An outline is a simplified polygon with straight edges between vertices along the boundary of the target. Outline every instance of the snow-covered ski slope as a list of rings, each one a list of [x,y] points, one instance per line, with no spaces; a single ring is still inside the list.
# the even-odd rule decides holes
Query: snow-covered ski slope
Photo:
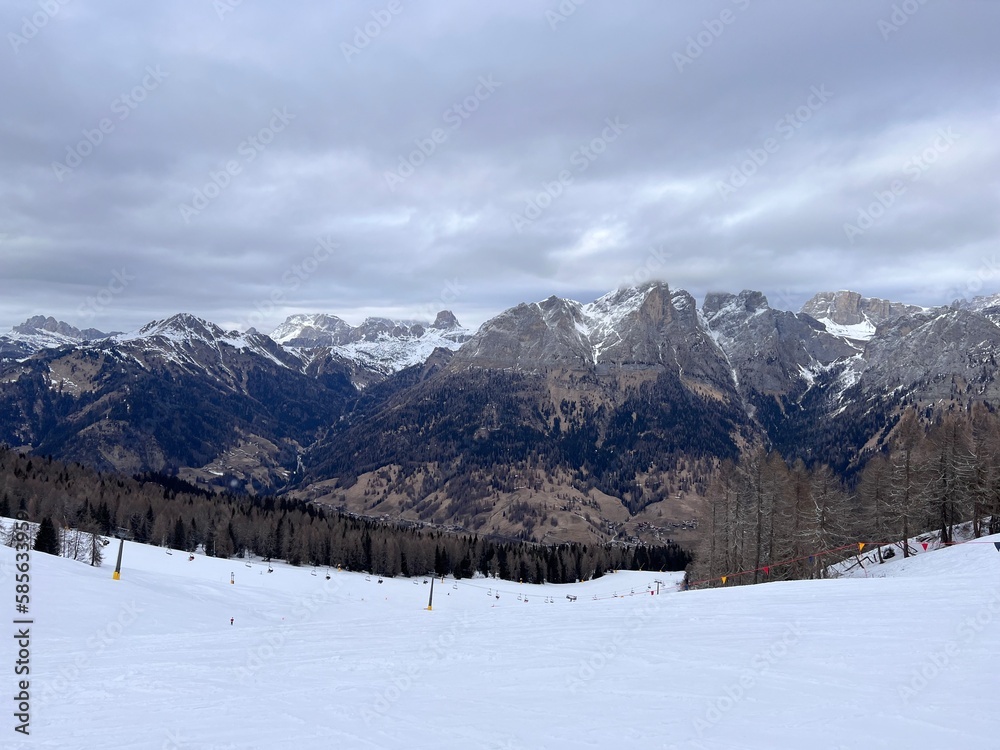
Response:
[[[37,553],[31,557],[31,738],[14,733],[14,551],[0,546],[6,629],[2,650],[3,748],[231,749],[324,748],[713,748],[1000,748],[1000,555],[992,544],[967,544],[887,563],[861,577],[650,595],[656,580],[676,582],[677,574],[621,572],[579,585],[539,586],[481,579],[435,582],[433,611],[426,610],[430,584],[342,572],[310,569],[222,560],[126,543],[121,581],[112,580],[116,541],[102,569]]]

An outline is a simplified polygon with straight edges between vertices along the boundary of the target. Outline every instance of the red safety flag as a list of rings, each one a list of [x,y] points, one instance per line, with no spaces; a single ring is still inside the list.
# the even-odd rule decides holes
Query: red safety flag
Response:
[[[926,542],[922,542],[922,546],[925,552],[928,548],[928,543]]]
[[[766,574],[764,575],[769,575],[769,570],[770,570],[769,566],[764,566],[763,571]]]

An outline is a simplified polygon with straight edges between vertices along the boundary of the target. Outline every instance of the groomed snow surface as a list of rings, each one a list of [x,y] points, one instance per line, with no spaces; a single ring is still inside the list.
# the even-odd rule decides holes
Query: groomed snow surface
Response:
[[[483,579],[436,582],[433,611],[426,610],[430,586],[422,580],[394,579],[318,569],[229,561],[126,543],[121,581],[111,580],[118,542],[111,542],[102,569],[35,552],[31,560],[31,737],[15,734],[14,550],[0,546],[0,577],[4,581],[7,636],[2,638],[4,717],[0,748],[232,749],[257,748],[490,748],[498,750],[549,748],[1000,748],[1000,646],[1000,553],[989,543],[967,544],[868,567],[860,577],[650,595],[657,579],[676,584],[677,574],[621,572],[582,584],[539,586]]]

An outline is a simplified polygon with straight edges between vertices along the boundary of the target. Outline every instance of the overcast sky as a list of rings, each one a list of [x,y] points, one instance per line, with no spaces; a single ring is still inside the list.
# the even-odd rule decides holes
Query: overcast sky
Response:
[[[367,315],[426,318],[445,307],[472,326],[515,304],[555,294],[587,302],[623,284],[657,278],[694,293],[761,289],[775,307],[797,310],[816,291],[846,288],[905,302],[937,304],[1000,290],[1000,3],[970,0],[752,0],[597,2],[263,2],[259,0],[179,0],[163,3],[7,0],[0,7],[0,330],[42,313],[79,326],[123,331],[176,312],[191,312],[227,327],[271,329],[292,312],[327,312],[357,324]]]

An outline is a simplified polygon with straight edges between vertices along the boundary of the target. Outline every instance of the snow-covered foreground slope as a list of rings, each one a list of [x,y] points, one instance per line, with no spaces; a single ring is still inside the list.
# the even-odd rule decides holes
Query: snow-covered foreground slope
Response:
[[[9,635],[1,639],[5,701],[2,747],[75,748],[496,748],[897,748],[914,747],[993,748],[1000,747],[996,692],[1000,684],[1000,556],[991,544],[965,545],[878,567],[879,577],[791,583],[649,595],[656,580],[676,582],[676,575],[624,571],[572,586],[533,586],[479,579],[435,584],[433,611],[425,610],[430,585],[333,571],[302,569],[200,557],[127,543],[121,581],[112,581],[113,553],[102,569],[40,554],[32,556],[31,738],[23,741],[13,730],[14,597],[13,550],[0,546]]]

